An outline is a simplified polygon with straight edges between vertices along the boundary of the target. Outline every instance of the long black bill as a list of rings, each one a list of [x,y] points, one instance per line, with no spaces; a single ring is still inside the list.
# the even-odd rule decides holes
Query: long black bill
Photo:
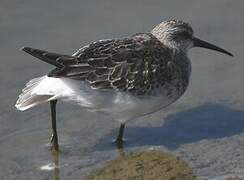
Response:
[[[209,49],[221,52],[230,56],[233,56],[233,54],[221,48],[207,42],[199,39],[195,37],[193,39],[194,47],[200,47]]]

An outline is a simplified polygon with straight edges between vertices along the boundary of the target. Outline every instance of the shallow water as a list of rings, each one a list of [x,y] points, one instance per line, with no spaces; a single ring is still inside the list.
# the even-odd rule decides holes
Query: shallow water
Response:
[[[215,52],[196,48],[190,51],[189,55],[192,60],[193,72],[190,85],[185,95],[173,105],[160,112],[130,122],[125,130],[127,141],[125,145],[125,151],[136,151],[154,147],[178,155],[188,162],[198,176],[215,177],[224,177],[229,174],[244,175],[244,161],[243,156],[244,144],[243,140],[244,132],[244,121],[243,116],[244,98],[243,71],[244,43],[243,32],[244,24],[241,18],[244,14],[244,2],[240,0],[232,1],[228,0],[184,1],[175,1],[165,2],[157,0],[115,1],[110,0],[88,1],[80,1],[76,0],[66,1],[13,1],[2,1],[0,7],[0,55],[1,59],[0,74],[0,95],[1,99],[0,108],[0,179],[79,179],[86,176],[92,169],[102,166],[105,161],[113,159],[118,155],[118,151],[111,142],[116,135],[119,124],[103,115],[87,112],[74,105],[58,103],[58,129],[61,153],[58,158],[49,151],[48,140],[50,133],[50,124],[49,106],[45,104],[24,112],[19,112],[14,108],[14,104],[25,83],[30,79],[40,76],[48,72],[52,67],[18,50],[22,46],[30,46],[57,52],[71,54],[77,49],[90,42],[100,39],[126,36],[138,32],[150,31],[152,27],[161,21],[173,17],[187,21],[191,23],[198,37],[230,50],[236,56],[232,58]],[[54,168],[53,163],[58,161],[58,168]]]

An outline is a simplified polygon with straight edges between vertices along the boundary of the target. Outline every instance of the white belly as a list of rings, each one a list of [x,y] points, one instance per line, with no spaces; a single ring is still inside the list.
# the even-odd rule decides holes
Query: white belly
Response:
[[[74,80],[67,78],[56,78],[44,76],[33,80],[28,83],[21,96],[23,103],[19,105],[17,105],[17,108],[24,110],[34,106],[35,105],[49,101],[55,99],[72,102],[79,105],[84,108],[90,111],[94,111],[101,112],[105,113],[113,117],[116,121],[124,122],[140,116],[154,112],[172,103],[181,96],[174,87],[170,87],[173,91],[170,97],[165,89],[161,89],[159,93],[154,93],[154,95],[140,96],[133,96],[124,92],[109,91],[92,89],[87,83],[82,81]],[[38,102],[33,101],[33,103],[26,107],[25,106],[21,107],[25,100],[25,95],[27,100],[31,97],[35,100],[43,100]],[[42,97],[45,97],[44,101]]]
[[[62,81],[70,87],[72,87],[72,93],[64,94],[60,99],[67,101],[72,101],[76,103],[90,111],[102,112],[111,116],[116,120],[120,122],[124,122],[137,117],[157,111],[170,104],[181,96],[174,92],[170,98],[166,94],[168,93],[162,93],[152,96],[133,96],[123,92],[106,91],[93,89],[85,82],[82,82],[65,78],[62,78]]]

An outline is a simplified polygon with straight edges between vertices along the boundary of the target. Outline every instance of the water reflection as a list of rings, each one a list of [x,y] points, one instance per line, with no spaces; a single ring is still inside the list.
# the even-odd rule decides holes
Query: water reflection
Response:
[[[59,159],[59,152],[52,150],[54,151],[51,151],[52,156],[54,165],[55,165],[53,171],[53,179],[56,180],[60,180],[59,176],[60,177]]]
[[[50,153],[52,157],[52,163],[50,163],[46,165],[40,167],[41,170],[46,171],[53,171],[53,178],[51,179],[56,180],[60,180],[60,173],[59,158],[59,152],[55,151],[56,150],[51,150]]]

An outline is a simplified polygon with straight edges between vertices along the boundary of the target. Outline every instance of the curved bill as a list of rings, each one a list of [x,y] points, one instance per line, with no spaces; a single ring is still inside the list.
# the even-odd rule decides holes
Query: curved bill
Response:
[[[233,56],[233,54],[221,48],[207,42],[199,39],[195,37],[194,36],[193,41],[194,47],[200,47],[209,49],[221,52],[222,53],[226,54],[230,56]]]

